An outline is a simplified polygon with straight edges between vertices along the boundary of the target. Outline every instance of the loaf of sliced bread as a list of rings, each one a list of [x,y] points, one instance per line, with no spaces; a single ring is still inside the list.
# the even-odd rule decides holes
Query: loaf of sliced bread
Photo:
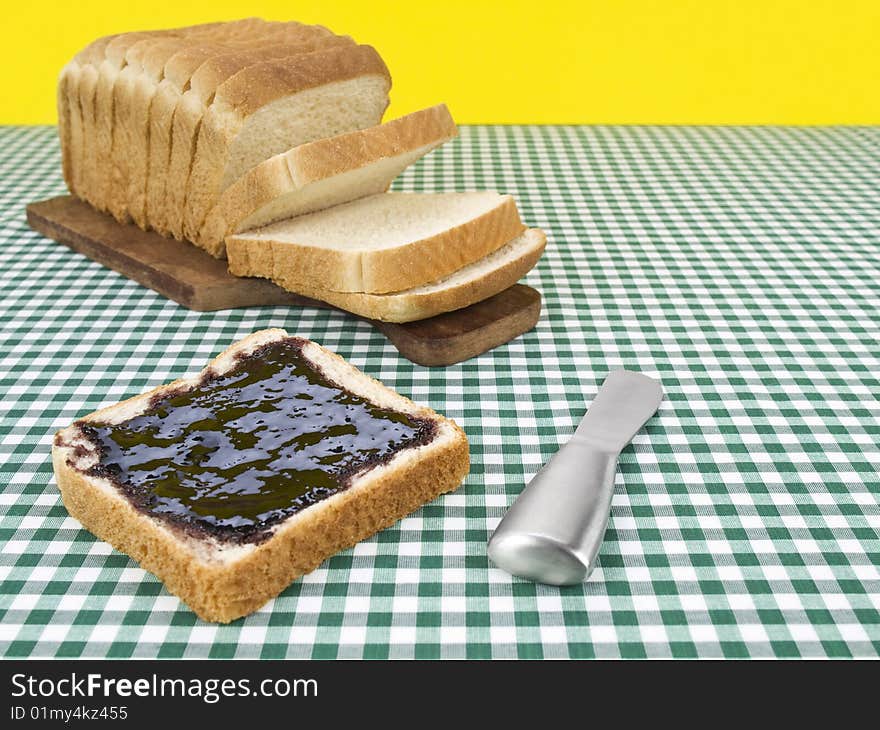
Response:
[[[95,535],[132,557],[205,620],[227,622],[251,613],[329,557],[383,529],[443,493],[456,489],[469,471],[468,441],[457,424],[389,389],[315,343],[289,336],[282,330],[265,330],[251,335],[230,347],[196,376],[184,378],[82,418],[56,435],[52,455],[56,480],[68,512]]]
[[[439,281],[402,291],[386,294],[370,294],[351,292],[338,292],[324,289],[317,285],[290,287],[284,279],[272,280],[281,286],[304,296],[319,300],[366,318],[390,322],[401,323],[416,321],[459,309],[484,300],[512,286],[535,266],[545,247],[546,235],[539,229],[529,229],[523,234],[494,252],[474,263],[468,265]]]
[[[341,47],[297,57],[294,63],[268,62],[244,69],[219,87],[203,118],[189,175],[186,181],[169,176],[169,185],[185,184],[183,236],[195,241],[209,211],[224,190],[247,171],[269,158],[304,143],[376,125],[380,122],[386,108],[391,81],[388,69],[373,47],[361,45],[353,48]]]
[[[228,237],[226,243],[230,273],[241,276],[259,276],[283,282],[294,291],[317,285],[332,291],[377,294],[400,291],[439,280],[493,252],[523,233],[525,229],[512,196],[489,192],[451,193],[411,193],[389,192],[367,197],[327,209]]]
[[[175,29],[126,33],[100,39],[90,45],[79,55],[81,72],[78,84],[78,103],[81,109],[84,134],[82,147],[76,151],[89,201],[104,211],[108,208],[107,197],[112,182],[110,178],[111,140],[114,114],[113,101],[115,82],[125,65],[129,49],[145,41],[167,38],[184,39],[191,43],[215,37],[224,38],[231,32],[250,36],[265,26],[283,24],[269,24],[257,18],[229,23],[212,23]]]
[[[393,180],[408,166],[457,134],[457,128],[445,105],[438,105],[374,127],[311,142],[270,158],[247,172],[226,189],[209,214],[196,242],[216,257],[224,256],[226,236],[386,191]]]
[[[256,47],[293,34],[304,35],[300,28],[311,28],[297,24],[272,24],[255,19],[222,24],[188,38],[163,38],[142,40],[129,47],[124,68],[120,72],[114,87],[114,121],[112,151],[113,184],[110,191],[110,210],[119,219],[119,210],[125,210],[141,227],[145,227],[143,199],[146,181],[149,140],[149,108],[159,84],[163,78],[165,65],[178,54],[184,52],[191,53],[194,43],[208,41],[217,45],[212,59],[240,48]],[[320,29],[311,33],[332,36],[328,30]]]
[[[295,23],[277,23],[251,18],[227,23],[214,23],[175,29],[126,33],[102,38],[88,45],[62,71],[58,87],[59,132],[62,145],[62,167],[70,190],[102,210],[111,210],[119,219],[126,219],[122,179],[146,179],[141,171],[147,167],[149,144],[113,140],[117,120],[128,126],[134,121],[149,130],[149,109],[158,86],[166,77],[179,83],[181,94],[188,89],[190,78],[204,62],[245,50],[260,53],[259,57],[248,62],[290,56],[292,52],[266,53],[267,49],[296,42],[324,40],[337,41],[337,37],[326,28]],[[134,97],[134,85],[144,88],[146,100],[130,106],[125,99]],[[136,208],[143,209],[147,206],[140,203],[141,196],[135,193]],[[241,70],[241,64],[228,72],[227,76]],[[194,66],[188,62],[197,59]]]
[[[423,194],[386,192],[395,177],[421,157],[458,133],[444,104],[381,125],[391,78],[376,50],[320,26],[247,20],[176,29],[130,33],[99,39],[78,54],[62,71],[58,97],[64,176],[72,192],[118,218],[197,244],[217,258],[228,257],[231,274],[269,278],[286,288],[372,318],[404,322],[467,306],[513,283],[533,266],[545,244],[541,231],[526,232],[512,197],[489,192]]]
[[[214,57],[203,63],[190,80],[189,87],[179,100],[173,116],[171,154],[169,162],[168,179],[172,181],[181,180],[181,185],[171,184],[166,189],[165,213],[168,218],[170,231],[176,238],[182,238],[186,181],[189,176],[196,151],[196,144],[204,116],[222,84],[244,69],[266,61],[276,60],[287,65],[299,64],[301,56],[345,47],[352,52],[356,46],[352,38],[312,33],[301,37],[293,37],[289,42],[264,45]],[[315,28],[319,32],[325,29]]]

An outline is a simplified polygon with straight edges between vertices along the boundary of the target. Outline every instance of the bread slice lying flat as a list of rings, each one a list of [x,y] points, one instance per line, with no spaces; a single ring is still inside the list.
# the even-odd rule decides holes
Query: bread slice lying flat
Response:
[[[182,379],[89,415],[57,433],[53,448],[54,473],[66,508],[85,527],[153,572],[204,620],[226,622],[251,613],[329,557],[388,526],[439,495],[457,488],[469,470],[468,439],[455,423],[385,387],[324,348],[276,329],[257,332],[231,346],[197,376]]]
[[[287,286],[285,280],[274,280],[281,286],[304,296],[319,300],[366,318],[397,323],[416,321],[459,309],[489,298],[513,285],[536,265],[546,245],[546,236],[541,229],[528,229],[525,233],[477,262],[468,265],[439,281],[395,293],[375,294],[329,291],[316,285],[293,288]]]
[[[326,290],[375,294],[400,291],[436,281],[493,252],[523,233],[525,229],[512,196],[490,192],[448,193],[408,193],[390,192],[372,196],[226,238],[230,272],[239,276],[258,276],[286,282],[285,286],[295,291],[319,285]]]
[[[441,104],[374,127],[308,143],[271,158],[245,173],[223,193],[209,214],[196,242],[216,257],[224,256],[226,235],[267,225],[276,221],[294,217],[385,191],[403,170],[430,151],[457,135],[457,128],[446,106]]]

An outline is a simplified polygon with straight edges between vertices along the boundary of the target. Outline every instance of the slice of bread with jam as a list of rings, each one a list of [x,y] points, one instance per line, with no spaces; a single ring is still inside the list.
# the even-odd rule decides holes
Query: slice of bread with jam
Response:
[[[133,558],[207,621],[228,622],[255,611],[298,578],[338,552],[376,533],[461,483],[469,469],[468,441],[456,423],[396,393],[314,342],[288,335],[283,329],[260,330],[229,347],[196,376],[186,377],[86,416],[56,434],[52,455],[56,479],[68,512],[94,534]]]

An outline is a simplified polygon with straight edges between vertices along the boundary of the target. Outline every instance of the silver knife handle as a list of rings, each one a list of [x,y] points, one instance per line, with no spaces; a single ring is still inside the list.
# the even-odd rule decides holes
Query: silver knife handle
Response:
[[[603,448],[594,441],[576,433],[538,473],[510,508],[488,543],[488,555],[496,565],[514,575],[554,585],[568,585],[582,582],[592,570],[607,526],[613,493],[618,453]]]

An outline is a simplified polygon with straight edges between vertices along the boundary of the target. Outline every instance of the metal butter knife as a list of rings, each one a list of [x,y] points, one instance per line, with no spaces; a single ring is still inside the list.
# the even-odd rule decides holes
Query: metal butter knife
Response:
[[[514,575],[554,586],[581,583],[592,571],[609,519],[617,462],[621,451],[656,411],[664,397],[659,381],[634,372],[619,369],[609,374],[572,437],[535,476],[511,506],[488,542],[488,556],[497,566]]]

